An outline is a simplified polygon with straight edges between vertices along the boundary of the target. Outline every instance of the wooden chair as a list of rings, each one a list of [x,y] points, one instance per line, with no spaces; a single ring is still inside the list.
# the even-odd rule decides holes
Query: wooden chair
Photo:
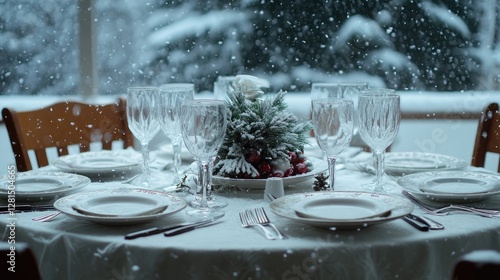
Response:
[[[478,167],[484,167],[487,152],[497,153],[500,154],[500,116],[499,107],[498,103],[491,103],[485,108],[479,121],[478,129],[476,135],[475,143],[473,152],[471,165]],[[500,172],[500,159],[499,161],[498,168],[498,172]]]
[[[24,280],[28,279],[33,280],[37,280],[41,279],[37,261],[32,251],[26,243],[18,242],[11,244],[7,242],[0,242],[0,260],[1,264],[0,279]],[[12,250],[14,246],[16,250]]]
[[[123,148],[133,146],[134,138],[128,127],[126,115],[126,99],[120,98],[114,103],[102,105],[94,105],[71,101],[57,103],[34,111],[17,112],[10,108],[4,108],[1,113],[7,128],[15,158],[18,171],[27,171],[33,169],[28,152],[33,149],[39,167],[49,165],[46,148],[56,147],[58,156],[67,155],[69,146],[78,145],[80,152],[89,151],[91,142],[102,142],[102,149],[111,150],[113,141],[123,140]]]
[[[453,269],[452,279],[455,280],[495,280],[500,278],[500,252],[493,250],[476,250],[466,254],[461,257],[455,265]]]

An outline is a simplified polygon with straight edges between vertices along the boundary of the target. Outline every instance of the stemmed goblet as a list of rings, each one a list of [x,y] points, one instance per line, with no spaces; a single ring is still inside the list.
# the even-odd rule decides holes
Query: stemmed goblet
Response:
[[[201,216],[212,216],[217,213],[216,209],[226,206],[227,202],[215,200],[211,194],[211,190],[212,166],[218,151],[223,142],[226,131],[227,123],[227,111],[225,102],[221,100],[205,99],[195,99],[183,101],[181,117],[182,123],[182,136],[185,144],[190,153],[196,158],[198,165],[198,170],[197,191],[194,199],[188,204],[192,207],[197,209],[186,212],[188,215]]]
[[[360,135],[369,146],[372,150],[376,172],[376,177],[373,184],[367,186],[377,192],[385,192],[382,183],[382,177],[384,173],[384,163],[385,151],[393,142],[398,132],[400,123],[400,96],[394,93],[393,89],[373,89],[362,92],[359,96],[358,105]]]
[[[327,158],[329,174],[329,189],[334,191],[335,165],[338,154],[342,152],[350,143],[352,137],[353,127],[353,101],[351,100],[340,98],[328,98],[326,99],[320,99],[312,100],[312,122],[314,129],[314,135],[319,147],[323,150]]]
[[[194,90],[194,84],[183,84],[175,83],[173,84],[166,84],[159,87],[159,108],[158,112],[159,116],[159,122],[166,136],[170,139],[173,150],[173,156],[174,178],[173,185],[181,183],[180,172],[182,144],[181,117],[181,107],[184,100],[193,100],[195,95]]]
[[[354,104],[353,132],[351,144],[357,146],[364,146],[361,140],[358,132],[359,130],[357,109],[358,107],[358,97],[361,91],[368,89],[368,83],[359,81],[359,82],[331,83],[313,83],[311,90],[311,100],[317,99],[334,97],[337,98],[343,98],[352,100]]]
[[[149,163],[149,144],[153,137],[159,132],[160,128],[157,118],[158,102],[158,96],[159,92],[157,87],[131,87],[127,89],[127,119],[129,128],[136,138],[140,141],[143,159],[142,170],[142,176],[140,177],[139,184],[144,187],[150,187],[151,185],[150,179],[151,175]]]

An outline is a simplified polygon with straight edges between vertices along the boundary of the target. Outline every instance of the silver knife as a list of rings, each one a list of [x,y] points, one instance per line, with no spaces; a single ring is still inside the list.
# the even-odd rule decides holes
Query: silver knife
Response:
[[[53,205],[49,204],[50,205],[32,205],[22,204],[19,204],[15,205],[1,205],[0,208],[0,212],[18,211],[38,211],[49,210],[53,210],[55,209]]]
[[[222,215],[216,216],[213,218],[202,220],[203,221],[193,222],[183,223],[175,225],[171,225],[162,227],[155,227],[142,230],[126,234],[124,239],[132,239],[153,235],[175,229],[183,227],[196,225],[200,223],[207,222],[211,222],[223,217],[224,215],[223,213]]]
[[[421,231],[429,231],[429,226],[425,223],[424,223],[419,220],[411,218],[408,216],[403,216],[402,219],[409,224],[417,229]]]
[[[226,214],[220,214],[209,219],[192,224],[192,225],[184,226],[174,229],[165,231],[163,236],[172,236],[187,232],[188,232],[197,228],[205,226],[223,217]]]
[[[407,216],[412,219],[419,221],[425,224],[429,227],[430,230],[439,230],[444,229],[444,225],[434,220],[424,216],[420,216],[413,214],[408,214]]]

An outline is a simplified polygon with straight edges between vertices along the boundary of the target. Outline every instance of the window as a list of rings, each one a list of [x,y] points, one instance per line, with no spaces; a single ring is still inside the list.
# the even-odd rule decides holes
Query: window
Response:
[[[23,0],[19,1],[1,1],[0,46],[2,65],[0,72],[0,94],[65,94],[77,92],[79,82],[79,47],[83,45],[78,40],[78,5],[93,4],[94,28],[88,38],[96,36],[98,84],[100,94],[120,94],[130,84],[158,84],[176,81],[195,82],[199,91],[210,90],[217,76],[242,73],[258,75],[271,81],[274,87],[291,91],[307,91],[313,81],[365,80],[376,86],[384,86],[402,90],[449,91],[498,89],[499,67],[497,61],[498,24],[500,3],[494,0],[376,1],[254,1],[250,0],[232,1],[197,0],[185,1],[120,1],[120,6],[111,0],[81,0],[77,3],[46,3]]]

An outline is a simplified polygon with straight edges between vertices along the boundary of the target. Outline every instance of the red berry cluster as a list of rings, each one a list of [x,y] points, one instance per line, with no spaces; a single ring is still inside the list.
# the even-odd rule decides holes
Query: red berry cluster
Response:
[[[246,155],[246,161],[250,163],[258,170],[259,174],[257,177],[252,177],[248,174],[238,174],[236,177],[246,179],[265,179],[271,177],[287,177],[305,173],[307,172],[306,157],[302,152],[289,152],[289,158],[286,160],[269,160],[262,157],[259,151],[252,151]]]

